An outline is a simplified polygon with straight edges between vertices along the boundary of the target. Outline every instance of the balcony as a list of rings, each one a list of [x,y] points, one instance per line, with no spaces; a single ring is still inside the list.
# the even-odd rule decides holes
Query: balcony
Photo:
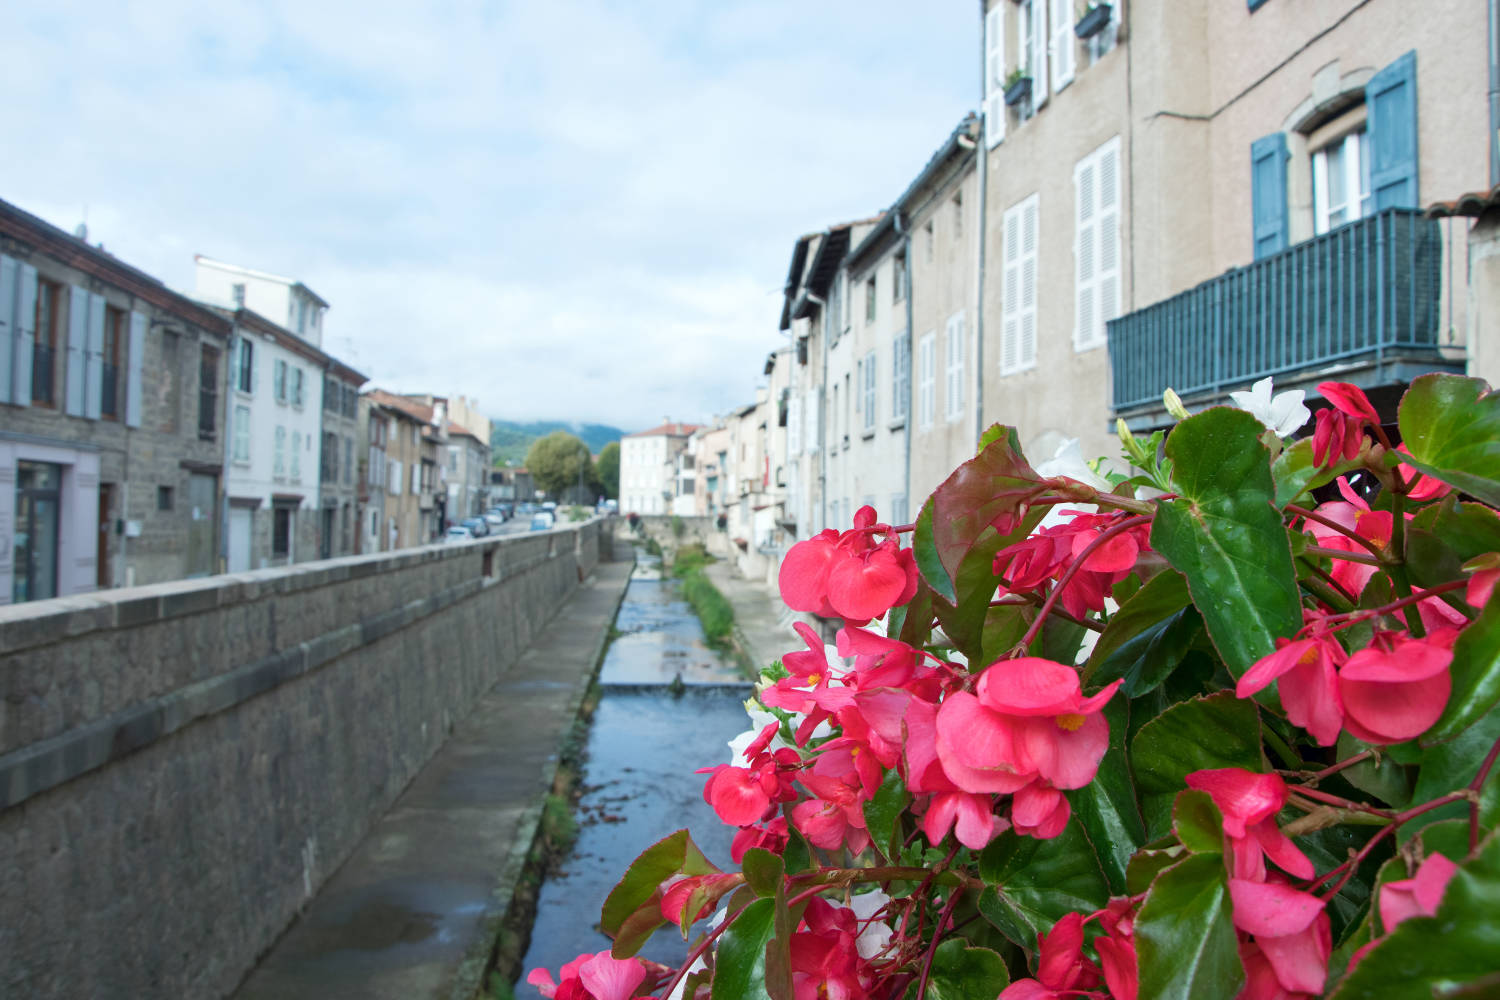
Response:
[[[1463,371],[1463,360],[1445,356],[1439,350],[1442,244],[1438,223],[1411,209],[1388,209],[1215,278],[1171,298],[1110,321],[1108,334],[1115,412],[1138,430],[1166,423],[1161,395],[1170,386],[1187,402],[1202,405],[1222,400],[1228,392],[1267,376],[1276,376],[1278,388],[1332,378],[1370,388],[1403,384],[1420,373],[1435,370]]]

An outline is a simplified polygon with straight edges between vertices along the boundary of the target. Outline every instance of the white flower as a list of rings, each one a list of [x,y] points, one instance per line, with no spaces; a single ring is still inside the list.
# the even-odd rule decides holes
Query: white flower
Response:
[[[1034,470],[1043,478],[1066,477],[1106,492],[1111,489],[1110,483],[1093,470],[1082,458],[1079,439],[1075,438],[1066,441],[1058,448],[1053,457],[1037,465]]]
[[[856,949],[861,958],[871,959],[884,950],[893,937],[892,929],[886,924],[870,919],[890,902],[892,898],[878,889],[851,897],[848,905],[860,923],[868,922],[856,937]]]
[[[1286,438],[1305,424],[1311,415],[1309,409],[1302,404],[1306,393],[1302,390],[1286,391],[1272,396],[1272,378],[1268,377],[1254,383],[1251,390],[1232,392],[1230,396],[1235,406],[1251,414],[1280,438]]]

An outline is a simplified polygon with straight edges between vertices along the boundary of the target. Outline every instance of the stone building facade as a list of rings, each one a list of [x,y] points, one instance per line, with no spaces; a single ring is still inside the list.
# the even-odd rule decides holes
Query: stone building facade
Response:
[[[0,201],[0,537],[0,604],[211,574],[220,571],[221,477],[225,443],[223,413],[229,321],[109,254],[9,204]]]

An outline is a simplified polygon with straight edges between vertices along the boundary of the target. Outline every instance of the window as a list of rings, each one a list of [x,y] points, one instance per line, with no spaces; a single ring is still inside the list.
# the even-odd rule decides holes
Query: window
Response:
[[[1116,3],[1111,6],[1110,18],[1108,23],[1088,39],[1089,60],[1091,65],[1096,63],[1116,47],[1120,22],[1120,4]],[[1264,0],[1251,0],[1253,6]]]
[[[284,479],[286,474],[286,428],[279,425],[275,428],[274,443],[273,478]]]
[[[121,365],[122,344],[127,336],[125,311],[111,306],[106,306],[104,312],[102,350],[100,414],[103,419],[119,420],[119,388]]]
[[[321,439],[320,468],[320,474],[325,482],[335,482],[338,477],[339,439],[338,435],[332,432],[323,432]]]
[[[962,417],[964,405],[964,369],[966,352],[965,339],[965,317],[961,310],[948,319],[946,329],[946,357],[947,361],[946,402],[945,415],[950,422]]]
[[[56,351],[58,343],[58,316],[62,290],[61,285],[41,278],[37,283],[37,294],[32,369],[31,403],[35,405],[55,407]]]
[[[1053,90],[1059,93],[1072,81],[1075,72],[1076,50],[1074,7],[1073,0],[1045,0],[1050,6],[1050,32],[1043,43],[1045,54],[1050,64],[1050,82]],[[1112,6],[1116,9],[1121,5],[1117,3]]]
[[[1075,251],[1077,310],[1073,344],[1078,351],[1099,347],[1105,342],[1107,322],[1119,314],[1121,304],[1119,217],[1120,188],[1119,171],[1119,140],[1115,137],[1078,163],[1074,170],[1076,217]]]
[[[180,366],[180,333],[172,330],[163,330],[161,339],[163,388],[162,386],[161,432],[176,435],[180,418],[181,373]]]
[[[1359,130],[1343,137],[1315,152],[1312,157],[1314,216],[1315,233],[1320,235],[1343,224],[1370,214],[1372,206],[1369,139],[1367,131]]]
[[[876,353],[872,351],[865,356],[862,372],[863,380],[862,394],[863,430],[870,433],[874,430],[876,422]]]
[[[1005,212],[1003,220],[1003,305],[1001,357],[1000,361],[1002,375],[1017,372],[1035,366],[1039,195],[1033,195]]]
[[[353,481],[353,452],[354,442],[352,437],[344,436],[344,485],[352,485]]]
[[[907,261],[904,253],[897,253],[893,259],[893,294],[892,301],[896,303],[903,301],[907,279]]]
[[[238,391],[248,394],[253,392],[253,381],[254,345],[253,341],[246,337],[239,337],[236,342],[235,349],[235,362],[234,369],[235,387]]]
[[[169,486],[159,486],[157,492],[157,511],[171,511],[173,508],[173,488]]]
[[[286,360],[276,359],[274,366],[273,389],[273,398],[280,403],[287,402],[288,384],[288,366]]]
[[[303,446],[302,435],[300,431],[293,431],[291,439],[290,462],[290,479],[295,482],[300,481],[301,467],[301,454]]]
[[[232,286],[232,298],[233,304],[236,309],[244,308],[246,295],[246,285],[243,283],[234,283]]]
[[[922,337],[919,343],[918,390],[918,415],[919,423],[922,428],[929,428],[933,426],[935,415],[935,331],[931,331]]]
[[[294,515],[297,507],[289,503],[276,502],[273,507],[272,555],[276,557],[290,557],[294,526]]]
[[[893,376],[892,417],[893,422],[904,421],[908,415],[910,398],[910,334],[904,332],[895,338],[893,342],[892,368]]]
[[[299,367],[292,367],[290,371],[290,379],[291,389],[290,393],[291,403],[298,408],[302,407],[304,402],[303,386],[304,382],[304,371]]]
[[[1015,65],[1020,72],[1031,80],[1030,97],[1016,107],[1022,121],[1029,119],[1046,102],[1048,91],[1046,5],[1050,0],[1020,0],[1018,15],[1019,32]]]
[[[1004,34],[1005,0],[994,0],[985,17],[984,42],[985,56],[984,79],[984,111],[985,139],[987,147],[992,148],[1001,142],[1005,136],[1006,121],[1004,97],[1005,64],[1004,57]]]
[[[208,345],[201,345],[200,361],[199,410],[198,416],[199,438],[211,441],[216,435],[217,396],[219,349]]]
[[[865,323],[873,323],[877,315],[877,296],[875,275],[865,281]]]
[[[236,405],[233,432],[233,451],[232,458],[234,462],[246,463],[250,462],[250,410],[248,406],[242,405]]]

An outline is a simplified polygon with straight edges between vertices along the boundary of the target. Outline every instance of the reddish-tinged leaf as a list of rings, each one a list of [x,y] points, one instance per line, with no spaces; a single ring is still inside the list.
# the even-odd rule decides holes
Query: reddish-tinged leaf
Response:
[[[1014,518],[1027,501],[1041,492],[1040,478],[1022,456],[1018,436],[1013,427],[1001,429],[976,457],[960,466],[932,495],[932,532],[937,556],[947,576],[947,586],[928,577],[934,591],[946,596],[952,593],[951,582],[957,579],[964,557],[986,528],[993,526],[1004,535],[1015,528]],[[928,565],[922,564],[924,575],[928,573]]]

